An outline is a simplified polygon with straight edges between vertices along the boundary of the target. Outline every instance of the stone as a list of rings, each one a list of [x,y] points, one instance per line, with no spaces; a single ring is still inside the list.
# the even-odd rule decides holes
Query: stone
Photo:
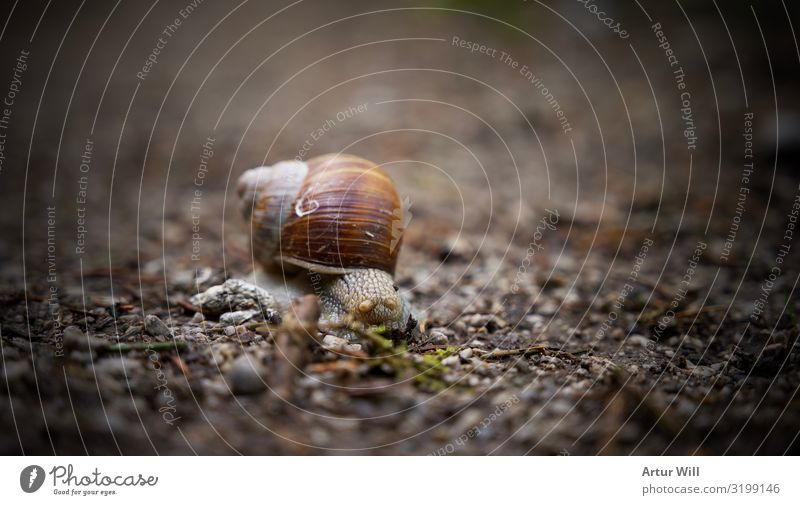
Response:
[[[63,344],[66,349],[88,351],[93,351],[106,346],[107,342],[103,339],[92,336],[85,333],[77,326],[67,326],[63,332]]]
[[[228,312],[224,313],[219,317],[219,321],[224,324],[237,326],[256,317],[261,312],[255,308],[250,310],[244,310]]]
[[[641,335],[632,335],[627,339],[627,343],[633,346],[644,347],[648,347],[649,339]]]
[[[145,332],[154,337],[161,336],[166,337],[171,335],[171,331],[163,321],[155,315],[152,314],[145,316],[144,325]]]
[[[438,331],[431,331],[429,335],[429,343],[436,345],[447,345],[449,340],[448,341],[448,337],[445,333]]]
[[[540,305],[536,309],[537,313],[543,316],[552,316],[556,313],[558,309],[558,305],[551,301],[546,301]]]
[[[322,346],[329,351],[340,352],[356,352],[361,351],[362,347],[361,344],[352,344],[346,339],[333,335],[327,334],[322,341]]]
[[[472,314],[465,317],[464,322],[469,326],[473,328],[486,328],[491,334],[499,329],[508,326],[507,322],[498,316],[493,314]]]
[[[231,366],[228,376],[228,382],[233,393],[239,395],[246,395],[259,393],[265,390],[267,386],[263,378],[264,373],[264,369],[260,362],[254,358],[250,358],[246,355],[242,355],[235,359]]]
[[[222,284],[210,287],[205,291],[190,297],[190,303],[201,308],[205,315],[216,316],[231,312],[244,311],[250,311],[263,312],[265,319],[270,322],[276,324],[281,321],[280,313],[278,312],[275,299],[267,290],[239,279],[229,279]]]
[[[460,365],[460,360],[459,356],[449,356],[441,361],[442,366],[451,367],[455,367]]]

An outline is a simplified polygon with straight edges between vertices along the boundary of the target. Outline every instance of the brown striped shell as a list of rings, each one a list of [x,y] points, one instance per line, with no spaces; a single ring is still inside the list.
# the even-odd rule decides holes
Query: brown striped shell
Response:
[[[394,274],[399,249],[403,212],[395,186],[386,172],[368,160],[348,154],[327,154],[304,161],[293,160],[248,170],[239,179],[237,189],[244,215],[251,223],[252,244],[255,259],[268,269],[286,263],[322,273],[341,274],[357,269],[374,268]]]

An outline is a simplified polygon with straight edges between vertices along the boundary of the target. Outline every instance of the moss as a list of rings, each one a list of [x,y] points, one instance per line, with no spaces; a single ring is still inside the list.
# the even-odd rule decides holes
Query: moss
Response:
[[[391,355],[397,353],[393,341],[383,336],[386,331],[385,326],[379,326],[377,327],[371,327],[361,333],[362,338],[364,338],[370,343],[374,353],[375,353],[379,356],[384,354]]]
[[[432,352],[428,353],[422,355],[422,364],[426,365],[429,368],[433,368],[440,367],[443,360],[457,352],[457,347],[453,346],[449,346],[443,349],[437,349]]]
[[[426,373],[415,375],[414,382],[420,390],[432,393],[436,393],[442,391],[447,388],[447,384],[439,377],[433,377]]]
[[[444,349],[438,349],[430,353],[422,355],[422,360],[414,363],[415,372],[414,379],[415,384],[421,389],[432,392],[439,392],[447,387],[442,376],[451,370],[442,364],[443,360],[455,354],[459,349],[454,346],[449,346]]]
[[[442,364],[443,360],[457,353],[458,349],[455,345],[442,349],[438,349],[422,355],[409,353],[405,343],[392,344],[390,340],[382,338],[374,332],[369,332],[373,334],[369,338],[374,344],[378,359],[371,360],[372,369],[384,370],[384,365],[389,365],[398,379],[407,378],[412,378],[413,382],[419,389],[430,392],[437,392],[446,388],[447,384],[443,379],[444,374],[449,373],[450,369]]]

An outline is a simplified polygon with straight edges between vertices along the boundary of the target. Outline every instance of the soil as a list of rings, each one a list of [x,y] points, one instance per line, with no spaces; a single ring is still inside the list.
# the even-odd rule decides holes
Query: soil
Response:
[[[202,3],[184,17],[183,3],[100,5],[78,10],[78,1],[46,7],[32,2],[14,12],[3,37],[2,66],[11,81],[22,50],[29,53],[11,116],[0,180],[4,237],[0,255],[0,454],[539,454],[798,454],[800,374],[797,217],[798,202],[796,69],[800,61],[789,23],[797,20],[797,7],[674,5],[653,1],[618,8],[613,18],[628,30],[626,40],[576,2],[523,2],[506,7],[487,7],[478,2],[327,2],[307,1],[268,18],[285,4]],[[352,344],[328,339],[307,324],[310,300],[285,312],[282,325],[257,317],[235,326],[197,313],[190,296],[232,278],[248,279],[254,267],[248,226],[240,215],[234,187],[237,176],[252,166],[343,150],[380,163],[394,180],[412,218],[404,233],[395,281],[419,314],[421,337],[406,339],[366,331]],[[671,65],[662,36],[679,62]]]

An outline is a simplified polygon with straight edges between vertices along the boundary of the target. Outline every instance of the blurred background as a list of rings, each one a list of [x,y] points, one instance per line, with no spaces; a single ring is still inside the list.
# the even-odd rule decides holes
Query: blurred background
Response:
[[[788,232],[798,184],[798,8],[786,2],[654,1],[379,1],[216,2],[198,1],[89,1],[5,2],[0,67],[2,163],[0,172],[2,321],[6,378],[0,447],[4,453],[30,452],[107,453],[308,453],[346,451],[426,455],[467,431],[497,405],[517,398],[509,413],[459,453],[780,453],[797,451],[797,245]],[[189,357],[161,356],[169,382],[184,406],[180,434],[159,419],[159,388],[151,392],[152,366],[143,353],[120,360],[54,356],[53,347],[70,324],[103,340],[136,342],[141,336],[141,317],[152,313],[192,335],[190,316],[175,304],[200,287],[251,272],[250,238],[233,190],[238,175],[253,166],[343,150],[382,164],[412,206],[396,277],[428,323],[455,349],[515,349],[543,343],[568,355],[522,355],[501,363],[461,358],[435,386],[418,387],[366,373],[331,379],[338,387],[297,386],[305,403],[287,413],[262,397],[239,399],[227,389],[226,375],[238,355],[255,353],[268,370],[274,347],[267,339],[245,342],[228,336],[190,343]],[[654,243],[630,294],[614,309],[646,240]],[[537,235],[537,223],[555,210],[560,217],[556,229]],[[700,242],[703,246],[688,287],[680,284]],[[396,388],[390,393],[355,394],[348,387]],[[754,309],[768,280],[764,311]],[[683,314],[657,329],[667,311]],[[689,294],[670,306],[684,287]]]

